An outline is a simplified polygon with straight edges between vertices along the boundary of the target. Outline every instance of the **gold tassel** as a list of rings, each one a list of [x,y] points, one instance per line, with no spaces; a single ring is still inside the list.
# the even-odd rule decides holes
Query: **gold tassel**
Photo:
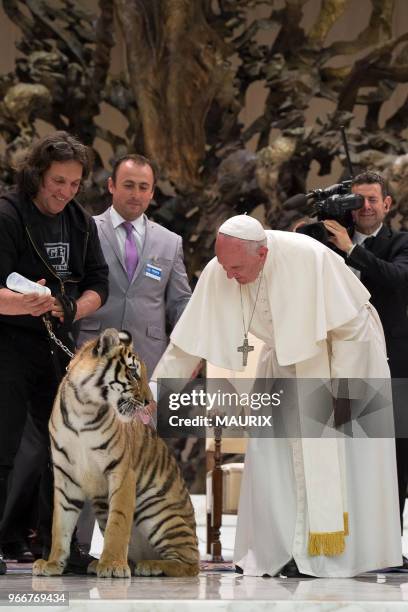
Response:
[[[326,556],[335,556],[343,553],[345,549],[345,543],[344,536],[349,536],[349,517],[348,512],[343,512],[344,528],[344,532],[310,533],[309,534],[309,540],[308,551],[311,556],[325,555]]]
[[[347,536],[349,535],[349,517],[348,512],[344,512],[343,514],[344,522],[344,535]]]
[[[326,533],[309,533],[309,542],[308,549],[309,555],[314,556],[322,555],[329,556],[334,556],[342,554],[345,549],[345,545],[344,532],[328,532]]]

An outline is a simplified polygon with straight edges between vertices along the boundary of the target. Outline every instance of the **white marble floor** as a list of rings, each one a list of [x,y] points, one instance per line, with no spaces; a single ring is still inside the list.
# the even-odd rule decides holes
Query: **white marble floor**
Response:
[[[408,608],[408,576],[399,574],[386,575],[364,575],[355,579],[287,579],[243,577],[230,572],[205,572],[194,578],[157,578],[99,579],[92,577],[67,576],[60,578],[44,578],[32,577],[28,568],[17,573],[10,573],[0,578],[0,605],[6,605],[10,593],[28,593],[60,595],[65,592],[71,610],[95,612],[101,608],[106,612],[135,610],[140,611],[182,611],[186,610],[201,611],[257,611],[272,610],[278,612],[310,612],[363,612],[375,610],[379,612],[406,612]]]
[[[10,594],[19,593],[60,595],[65,592],[69,600],[64,608],[78,612],[122,612],[138,611],[161,612],[173,611],[250,612],[338,612],[408,612],[408,574],[366,574],[354,579],[288,579],[243,577],[231,571],[205,571],[195,578],[171,578],[99,579],[95,577],[67,576],[55,578],[32,577],[30,566],[21,566],[0,577],[0,607],[11,608],[8,604]],[[235,528],[235,517],[225,517],[222,537],[224,558],[231,558]],[[197,512],[200,551],[205,552],[204,496],[194,496],[194,502]],[[50,602],[48,607],[40,605],[36,609],[61,609],[61,601],[58,606]],[[404,553],[408,551],[408,531],[405,532],[403,542]],[[97,538],[93,546],[97,549]]]

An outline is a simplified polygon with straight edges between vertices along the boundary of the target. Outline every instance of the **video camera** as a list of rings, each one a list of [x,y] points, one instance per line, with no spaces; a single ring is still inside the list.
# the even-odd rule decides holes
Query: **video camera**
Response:
[[[361,195],[351,193],[351,186],[352,180],[348,179],[336,184],[332,185],[325,189],[316,189],[307,194],[298,194],[288,199],[282,206],[287,210],[295,209],[300,210],[309,216],[316,216],[318,222],[301,225],[296,231],[310,236],[318,240],[324,244],[327,244],[330,233],[326,229],[322,221],[330,219],[335,220],[348,229],[352,229],[353,223],[351,211],[361,208],[364,203],[364,199]],[[349,155],[347,143],[343,126],[341,129],[350,175],[353,176],[353,171]]]

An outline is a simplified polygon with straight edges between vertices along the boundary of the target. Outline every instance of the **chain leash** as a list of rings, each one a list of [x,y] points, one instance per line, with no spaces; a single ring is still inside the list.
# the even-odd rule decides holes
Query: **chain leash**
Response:
[[[71,359],[74,357],[74,353],[73,353],[69,350],[67,346],[64,345],[60,339],[56,337],[56,336],[52,330],[52,327],[50,322],[49,319],[44,316],[42,318],[48,333],[50,337],[56,345],[68,355]]]

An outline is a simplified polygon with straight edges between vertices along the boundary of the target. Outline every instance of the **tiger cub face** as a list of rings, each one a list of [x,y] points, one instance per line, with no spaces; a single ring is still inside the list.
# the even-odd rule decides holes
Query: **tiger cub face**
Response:
[[[85,400],[97,403],[105,403],[114,407],[120,420],[128,422],[133,419],[137,411],[142,408],[151,401],[152,396],[148,385],[146,369],[142,360],[134,353],[130,334],[124,330],[120,332],[115,329],[106,329],[99,338],[86,343],[76,354],[69,367],[71,378],[75,379],[78,390],[88,389],[93,396]],[[91,378],[93,383],[89,384]]]

